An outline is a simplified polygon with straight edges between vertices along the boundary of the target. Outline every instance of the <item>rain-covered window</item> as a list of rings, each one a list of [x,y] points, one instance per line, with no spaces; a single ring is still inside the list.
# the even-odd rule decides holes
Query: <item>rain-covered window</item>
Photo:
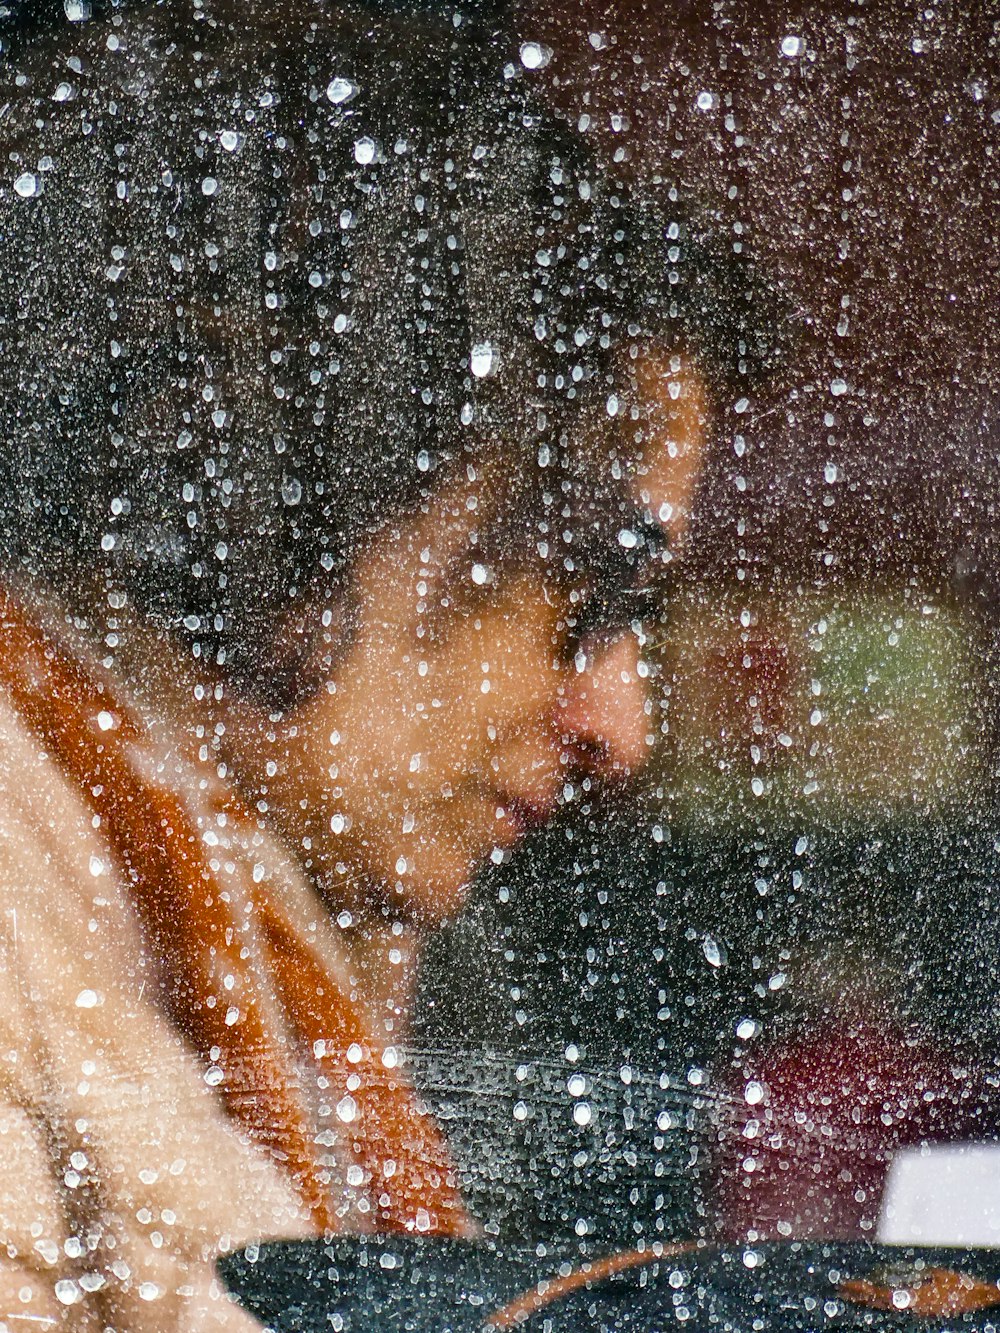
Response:
[[[997,204],[1000,33],[989,6],[875,0],[509,5],[497,0],[8,0],[0,9],[0,1235],[0,1330],[579,1330],[990,1330],[1000,1325],[1000,1054],[997,771]]]

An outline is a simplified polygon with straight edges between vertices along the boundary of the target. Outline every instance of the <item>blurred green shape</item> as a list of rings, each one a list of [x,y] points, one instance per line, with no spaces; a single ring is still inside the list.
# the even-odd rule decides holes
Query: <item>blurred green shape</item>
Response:
[[[957,609],[899,593],[852,589],[833,597],[811,594],[797,598],[709,599],[704,592],[678,607],[665,677],[670,683],[666,734],[654,783],[666,817],[678,825],[717,829],[721,823],[809,821],[884,826],[966,807],[976,798],[983,762],[980,721],[985,699],[970,626]]]

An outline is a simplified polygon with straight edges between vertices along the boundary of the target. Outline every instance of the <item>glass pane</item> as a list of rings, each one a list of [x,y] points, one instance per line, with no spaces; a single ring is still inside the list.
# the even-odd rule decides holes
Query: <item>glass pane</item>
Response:
[[[778,1330],[795,1319],[982,1322],[1000,1301],[994,885],[997,879],[995,685],[996,30],[987,12],[853,3],[682,7],[460,3],[36,3],[0,8],[5,164],[0,174],[0,320],[3,434],[0,834],[3,1022],[0,1327],[70,1319],[94,1329],[406,1327],[661,1328],[665,1320]]]

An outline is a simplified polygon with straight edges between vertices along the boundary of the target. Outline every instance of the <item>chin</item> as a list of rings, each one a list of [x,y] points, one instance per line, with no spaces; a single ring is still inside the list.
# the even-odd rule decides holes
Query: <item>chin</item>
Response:
[[[474,861],[457,852],[450,858],[440,843],[429,848],[425,863],[417,862],[404,882],[406,908],[416,922],[431,927],[441,924],[458,914],[465,905],[478,870],[485,858],[481,856]]]
[[[424,925],[433,927],[443,924],[461,911],[467,901],[474,876],[467,874],[460,879],[444,881],[435,877],[433,881],[411,885],[408,897],[408,904],[415,920]]]

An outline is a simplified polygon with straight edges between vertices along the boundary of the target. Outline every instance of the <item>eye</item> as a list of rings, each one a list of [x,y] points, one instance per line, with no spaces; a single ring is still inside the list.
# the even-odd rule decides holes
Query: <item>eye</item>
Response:
[[[582,648],[589,654],[631,627],[660,621],[670,602],[676,581],[677,564],[670,547],[669,536],[647,512],[644,516],[636,513],[628,529],[622,528],[615,540],[591,549],[586,582],[570,591],[568,610],[563,622],[562,657],[572,663]]]
[[[618,589],[610,596],[603,592],[591,595],[586,602],[574,607],[573,612],[566,618],[562,654],[566,661],[575,662],[581,651],[590,657],[636,623],[644,623],[657,617],[661,609],[660,599],[653,589],[624,587]]]
[[[635,559],[649,566],[666,565],[673,561],[674,555],[669,532],[654,518],[649,510],[645,510],[640,520],[633,526]]]

